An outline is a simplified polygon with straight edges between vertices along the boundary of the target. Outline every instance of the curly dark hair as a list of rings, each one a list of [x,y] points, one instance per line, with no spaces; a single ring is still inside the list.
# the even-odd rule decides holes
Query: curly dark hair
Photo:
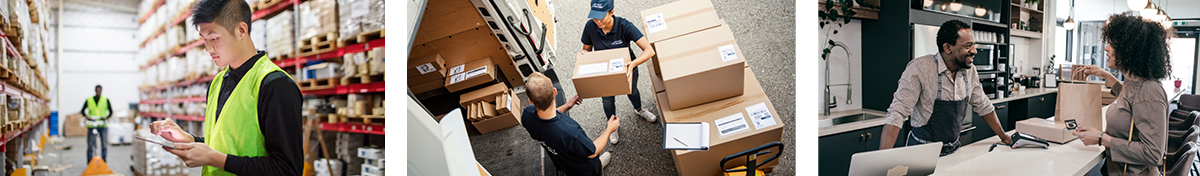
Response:
[[[1114,65],[1126,74],[1148,79],[1163,79],[1169,76],[1171,70],[1168,39],[1175,35],[1159,23],[1134,15],[1130,12],[1112,15],[1102,29],[1103,40],[1113,48],[1115,59]]]

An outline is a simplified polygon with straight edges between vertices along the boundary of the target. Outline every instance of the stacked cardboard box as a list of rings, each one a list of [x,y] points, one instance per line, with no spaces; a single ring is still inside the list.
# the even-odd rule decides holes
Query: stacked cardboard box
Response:
[[[626,69],[625,64],[630,60],[628,48],[619,48],[585,53],[577,58],[572,77],[572,82],[574,83],[577,95],[581,98],[587,98],[611,96],[628,94],[632,93],[630,83],[626,75]]]
[[[141,175],[154,176],[186,176],[190,174],[190,170],[183,161],[173,154],[164,150],[160,145],[138,140],[140,141],[133,142],[133,163],[131,164],[134,170]],[[141,129],[134,135],[143,136],[154,136],[148,129]]]
[[[720,160],[725,156],[771,142],[782,140],[783,124],[780,116],[756,79],[751,69],[744,67],[743,72],[745,81],[742,86],[746,91],[741,95],[678,110],[670,110],[666,108],[672,103],[668,98],[670,92],[660,92],[656,94],[656,99],[662,112],[664,121],[671,123],[705,122],[710,124],[710,148],[705,151],[683,150],[672,150],[677,169],[681,175],[718,175],[721,168],[713,167],[718,165]],[[743,161],[730,161],[728,165],[741,165]],[[774,166],[778,161],[773,161],[759,168]]]
[[[357,157],[361,158],[365,161],[361,165],[361,169],[359,173],[365,176],[379,176],[384,175],[384,150],[379,148],[369,147],[365,147],[363,148],[358,148],[358,152]]]
[[[383,0],[338,0],[338,12],[340,29],[338,29],[340,33],[339,40],[346,40],[355,39],[356,35],[362,32],[370,32],[382,28],[383,20],[382,16],[385,12],[383,11]]]
[[[711,2],[704,0],[696,0],[692,1],[679,1],[641,11],[643,22],[647,27],[646,36],[652,47],[656,46],[660,42],[722,25],[721,21],[717,16]],[[658,54],[650,62],[651,75],[662,75],[658,57],[662,54]],[[655,92],[662,92],[664,88],[661,84],[654,84]],[[660,83],[662,80],[656,80]]]
[[[496,68],[490,57],[483,58],[463,64],[453,66],[447,69],[447,78],[444,85],[450,92],[456,92],[475,86],[496,81]]]
[[[276,30],[272,30],[266,34],[267,45],[268,58],[277,58],[282,55],[294,56],[295,46],[295,41],[293,38],[293,31],[294,27],[293,20],[293,14],[291,10],[286,10],[267,20],[267,27],[263,29],[278,29]],[[281,29],[287,29],[285,30],[279,30]]]
[[[436,54],[432,55],[408,60],[408,84],[412,93],[422,93],[444,87],[445,80],[445,76],[447,73],[445,66],[445,61],[440,54]]]
[[[339,176],[344,175],[342,171],[343,165],[342,161],[335,159],[331,159],[324,158],[313,161],[313,167],[316,176]]]
[[[329,33],[337,34],[338,30],[338,21],[337,4],[335,0],[310,0],[303,3],[299,6],[298,14],[300,18],[300,39],[305,39],[324,36]],[[282,28],[286,30],[291,28]]]
[[[359,148],[364,146],[365,134],[351,133],[339,132],[337,135],[335,151],[336,155],[341,161],[345,161],[348,167],[346,170],[346,175],[356,175],[360,173],[360,166],[364,164],[364,159],[360,157],[355,157]]]
[[[464,108],[464,116],[483,134],[495,131],[520,124],[520,113],[519,106],[519,98],[502,84],[495,84],[490,86],[462,94],[460,97],[460,103]]]
[[[655,92],[671,92],[673,96],[667,96],[673,103],[668,109],[679,109],[739,95],[744,91],[740,86],[743,81],[740,69],[745,66],[745,60],[729,28],[718,18],[710,1],[678,1],[666,5],[642,11],[643,21],[648,27],[647,37],[655,49],[657,54],[651,63],[651,78]]]

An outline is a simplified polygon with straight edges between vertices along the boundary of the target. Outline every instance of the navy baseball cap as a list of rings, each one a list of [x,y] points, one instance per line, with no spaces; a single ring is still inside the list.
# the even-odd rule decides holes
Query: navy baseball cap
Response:
[[[613,2],[610,0],[592,0],[590,4],[590,8],[591,10],[588,16],[589,18],[598,19],[604,19],[609,11],[613,10]]]

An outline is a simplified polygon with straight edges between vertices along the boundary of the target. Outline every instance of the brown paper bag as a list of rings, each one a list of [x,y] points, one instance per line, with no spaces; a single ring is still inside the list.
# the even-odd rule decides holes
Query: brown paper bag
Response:
[[[1086,126],[1100,130],[1104,130],[1102,115],[1102,103],[1100,94],[1102,85],[1098,84],[1063,82],[1059,83],[1055,115],[1055,124],[1065,124],[1065,120],[1075,119],[1080,127]]]

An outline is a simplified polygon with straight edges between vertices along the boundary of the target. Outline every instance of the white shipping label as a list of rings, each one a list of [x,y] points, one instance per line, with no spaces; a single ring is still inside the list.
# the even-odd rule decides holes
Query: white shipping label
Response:
[[[608,72],[618,72],[626,70],[625,65],[625,59],[623,58],[617,58],[615,59],[611,59],[608,64],[609,68]]]
[[[470,78],[481,75],[486,73],[487,69],[487,66],[481,66],[481,67],[471,70],[466,73],[466,78]]]
[[[370,5],[369,0],[358,0],[356,1],[351,3],[351,17],[354,18],[359,18],[364,16],[368,14],[370,11],[369,5]]]
[[[732,134],[743,132],[749,129],[749,127],[746,123],[743,114],[739,112],[740,113],[735,114],[719,119],[715,121],[717,126],[718,132],[722,138]]]
[[[436,68],[432,65],[432,61],[431,63],[421,64],[423,65],[418,65],[416,68],[422,75],[436,71]]]
[[[578,74],[577,72],[577,76],[581,76],[600,73],[604,73],[606,69],[608,63],[595,63],[593,64],[580,65],[579,72]]]
[[[739,59],[738,58],[738,57],[734,47],[733,44],[730,44],[719,47],[718,46],[718,50],[721,55],[722,62],[726,62]]]
[[[450,84],[454,84],[464,80],[466,79],[466,74],[459,74],[451,76],[450,83]]]
[[[506,96],[507,98],[507,105],[506,105],[510,111],[520,111],[516,109],[514,109],[513,105],[512,100],[512,96]]]
[[[749,117],[752,121],[754,123],[755,129],[761,129],[775,125],[777,123],[773,117],[764,101],[763,103],[756,104],[745,108],[747,112]]]
[[[662,13],[659,13],[648,16],[644,16],[646,17],[644,19],[649,33],[653,33],[665,30],[667,29],[666,23]]]
[[[465,64],[461,65],[453,67],[449,70],[451,72],[449,73],[448,74],[452,75],[463,72],[465,67]]]

